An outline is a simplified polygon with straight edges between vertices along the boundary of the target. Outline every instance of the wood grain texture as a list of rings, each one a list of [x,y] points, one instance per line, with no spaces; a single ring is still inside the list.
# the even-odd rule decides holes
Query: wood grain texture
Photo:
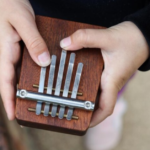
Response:
[[[50,130],[62,132],[75,134],[79,134],[83,133],[88,129],[93,112],[82,110],[75,109],[73,114],[79,117],[79,120],[75,120],[67,121],[65,118],[61,120],[57,117],[53,118],[51,116],[45,117],[42,114],[38,116],[34,113],[27,110],[29,107],[34,108],[36,107],[36,102],[18,99],[16,101],[16,118],[19,124],[27,126],[32,127]],[[70,90],[72,90],[73,85],[75,77],[75,73],[77,69],[77,65],[80,61],[84,64],[83,71],[79,88],[79,92],[83,92],[83,96],[78,96],[77,99],[90,101],[95,102],[97,94],[99,87],[103,65],[103,61],[100,49],[89,48],[85,48],[76,52],[75,50],[76,56],[74,68],[71,84]],[[90,28],[92,29],[103,28],[98,26],[89,25],[81,23],[66,21],[58,19],[48,18],[49,17],[36,16],[36,20],[39,31],[46,42],[51,55],[57,55],[56,69],[54,81],[54,88],[56,84],[56,80],[61,53],[61,49],[59,45],[60,40],[70,35],[78,29]],[[32,87],[33,84],[38,84],[40,75],[40,67],[34,63],[25,47],[24,49],[22,63],[20,79],[19,84],[19,89],[25,89],[31,91],[37,92],[39,90]],[[68,52],[66,62],[65,68],[62,85],[62,90],[63,88],[67,69],[69,60],[70,52]],[[45,86],[47,86],[49,67],[47,67],[47,70]],[[44,109],[44,103],[43,106]],[[66,111],[67,113],[67,108]]]

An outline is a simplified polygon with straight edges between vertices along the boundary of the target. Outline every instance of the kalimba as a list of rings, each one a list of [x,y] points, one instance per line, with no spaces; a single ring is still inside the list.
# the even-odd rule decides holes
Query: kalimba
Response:
[[[40,67],[34,63],[29,54],[25,46],[23,53],[20,78],[16,96],[17,96],[16,105],[16,118],[19,124],[25,126],[67,133],[79,135],[83,135],[89,127],[90,122],[95,106],[98,91],[100,83],[101,75],[103,67],[103,61],[100,49],[89,48],[85,48],[81,50],[68,52],[60,48],[59,45],[60,40],[70,35],[78,29],[90,28],[93,29],[101,29],[102,27],[58,19],[51,18],[39,16],[36,16],[36,20],[39,31],[46,42],[50,52],[51,56],[51,62],[50,66],[46,67]]]

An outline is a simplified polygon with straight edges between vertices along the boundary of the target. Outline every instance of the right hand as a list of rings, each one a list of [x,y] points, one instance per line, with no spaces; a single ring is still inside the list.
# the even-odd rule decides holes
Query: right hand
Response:
[[[93,114],[91,122],[90,127],[94,127],[105,119],[113,113],[114,108],[117,99],[118,93],[130,78],[141,65],[148,59],[149,55],[149,47],[147,42],[144,36],[138,27],[133,23],[129,21],[126,21],[106,29],[81,29],[77,31],[68,37],[64,39],[60,42],[60,45],[63,49],[71,51],[74,50],[79,50],[84,47],[85,48],[97,48],[101,49],[102,54],[104,62],[104,69],[102,73],[101,79],[101,83],[100,87],[101,91],[100,96],[98,108]]]
[[[33,60],[40,66],[46,66],[50,64],[50,55],[47,47],[37,28],[35,21],[35,16],[32,8],[28,0],[0,0],[0,54],[0,91],[4,106],[9,120],[13,120],[15,117],[15,90],[14,86],[16,85],[15,82],[15,67],[17,62],[18,62],[20,55],[20,49],[19,42],[22,38]]]

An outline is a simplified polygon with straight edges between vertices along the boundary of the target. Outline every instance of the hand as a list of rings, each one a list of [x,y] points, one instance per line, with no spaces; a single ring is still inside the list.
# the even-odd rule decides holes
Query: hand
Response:
[[[15,88],[14,90],[15,82],[15,67],[17,62],[18,62],[20,55],[20,50],[19,41],[22,39],[27,47],[32,58],[38,65],[42,66],[46,66],[50,64],[50,55],[48,51],[48,49],[43,39],[39,33],[36,26],[35,20],[35,16],[32,8],[28,0],[0,0],[0,15],[1,13],[0,20],[0,91],[1,95],[8,118],[11,120],[15,118],[14,112],[15,104],[14,106],[15,94]]]
[[[124,22],[122,23],[107,29],[87,29],[79,30],[74,33],[70,36],[64,39],[60,42],[60,46],[64,49],[69,50],[76,50],[80,49],[84,47],[93,48],[100,48],[101,50],[104,61],[104,68],[101,79],[101,93],[99,101],[99,108],[94,114],[92,118],[91,125],[89,126],[93,127],[102,121],[107,117],[112,114],[116,101],[118,92],[128,80],[135,71],[145,62],[149,55],[148,46],[146,41],[143,35],[136,25],[131,22]]]

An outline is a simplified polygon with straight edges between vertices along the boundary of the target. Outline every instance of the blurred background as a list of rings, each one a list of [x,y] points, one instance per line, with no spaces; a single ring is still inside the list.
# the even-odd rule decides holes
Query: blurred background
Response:
[[[128,105],[128,109],[124,117],[124,125],[122,137],[119,145],[112,150],[150,150],[150,72],[141,73],[143,72],[137,72],[134,78],[128,83],[127,88],[123,95],[124,99],[126,100]],[[84,150],[82,143],[82,137],[64,134],[48,131],[41,130],[30,128],[25,128],[27,127],[22,128],[14,121],[10,122],[7,118],[0,99],[0,150],[46,150],[50,149],[51,150]]]

